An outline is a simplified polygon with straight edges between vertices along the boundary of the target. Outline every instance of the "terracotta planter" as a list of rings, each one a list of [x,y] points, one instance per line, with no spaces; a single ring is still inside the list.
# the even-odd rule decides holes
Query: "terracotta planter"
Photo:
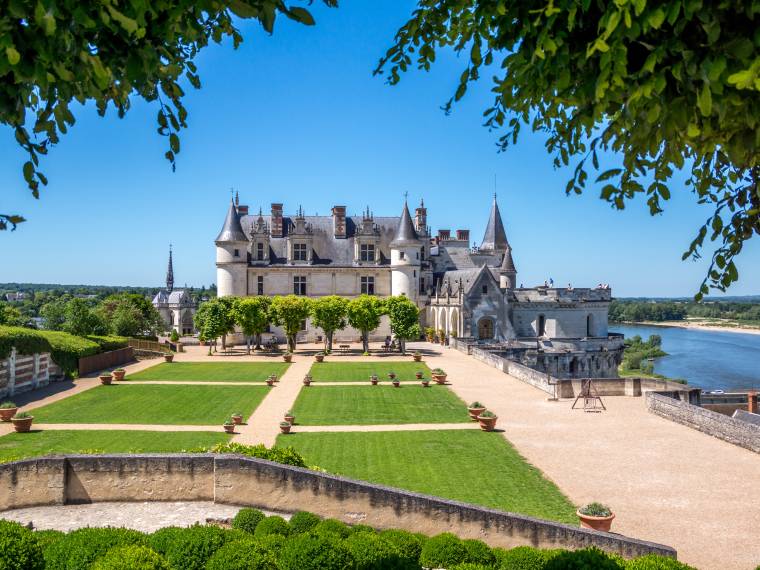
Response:
[[[320,363],[324,361],[324,354],[316,354],[315,357],[316,362]]]
[[[106,385],[110,385],[112,384],[113,376],[110,374],[104,374],[99,376],[99,377],[101,384]]]
[[[234,424],[237,425],[241,425],[243,420],[243,416],[233,415],[231,418]]]
[[[393,373],[389,373],[388,376],[389,379],[393,381],[394,379],[395,381],[396,375]]]
[[[233,425],[223,425],[224,430],[225,432],[230,434],[234,433],[235,427],[234,423]]]
[[[423,377],[423,373],[421,372],[416,372],[415,374],[417,379],[420,379],[420,381]]]
[[[446,383],[447,375],[445,374],[434,374],[432,375],[437,384],[444,384]]]
[[[173,360],[174,355],[172,354],[165,354],[164,356],[165,360],[167,363],[171,363]]]
[[[8,408],[0,409],[0,421],[6,422],[10,422],[12,417],[15,415],[18,409],[17,406],[13,408]]]
[[[114,370],[112,373],[114,380],[119,381],[123,381],[125,377],[126,371],[124,370]]]
[[[371,378],[370,381],[371,381],[371,385],[378,385],[378,379],[376,378]]]
[[[493,431],[495,427],[496,422],[498,418],[496,417],[486,417],[478,416],[477,419],[479,421],[481,430],[486,431]]]
[[[422,358],[422,355],[420,354],[414,354],[413,356],[413,360],[416,362],[420,362]]]
[[[394,379],[392,382],[393,386],[397,388],[401,387],[400,386],[400,381]]]
[[[312,380],[308,378],[304,378],[303,380],[303,384],[306,386],[310,386]]]
[[[421,383],[423,387],[429,387],[430,385],[430,381],[428,380],[422,380]]]
[[[292,362],[292,354],[284,354],[283,356],[283,360],[288,363]]]
[[[25,433],[30,431],[34,418],[29,416],[28,418],[14,419],[11,420],[13,424],[15,431],[19,433]]]
[[[292,425],[295,423],[295,416],[293,415],[285,415],[283,419]]]
[[[582,514],[579,509],[576,513],[580,520],[580,527],[605,532],[609,532],[611,527],[612,522],[615,517],[614,513],[606,517],[601,517],[586,515]]]
[[[273,386],[274,384],[274,380],[271,378],[270,378],[266,380],[266,384],[269,386]]]
[[[486,410],[486,408],[482,407],[484,408],[468,408],[468,413],[472,421],[478,421],[478,416]]]
[[[284,426],[286,425],[280,425],[280,427],[281,433],[285,434],[289,434],[292,426],[290,425]]]

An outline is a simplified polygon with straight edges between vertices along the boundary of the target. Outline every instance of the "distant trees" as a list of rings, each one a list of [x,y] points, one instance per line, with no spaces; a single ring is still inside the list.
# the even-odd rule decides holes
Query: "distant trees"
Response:
[[[332,349],[334,331],[345,328],[347,321],[347,315],[349,300],[343,297],[332,295],[313,299],[311,303],[311,311],[312,321],[314,325],[322,329],[325,333],[325,350],[330,352]]]
[[[643,322],[650,321],[655,322],[683,320],[688,317],[722,319],[756,323],[760,323],[760,303],[752,302],[702,302],[642,301],[616,300],[611,303],[609,311],[609,321],[614,322]]]
[[[384,309],[383,302],[375,296],[366,295],[362,295],[349,301],[347,309],[348,322],[351,326],[360,331],[363,345],[363,350],[366,354],[369,350],[369,333],[374,330],[380,325],[381,319]]]
[[[144,295],[125,293],[118,293],[107,297],[98,305],[95,311],[99,317],[105,324],[109,332],[114,335],[131,337],[145,335],[155,335],[164,330],[165,325],[160,315],[149,300]]]
[[[107,328],[104,322],[96,313],[84,299],[73,298],[67,302],[64,313],[65,321],[63,324],[63,331],[78,336],[97,335],[106,334]]]
[[[18,309],[6,303],[0,303],[0,325],[15,326],[24,326],[27,321]]]

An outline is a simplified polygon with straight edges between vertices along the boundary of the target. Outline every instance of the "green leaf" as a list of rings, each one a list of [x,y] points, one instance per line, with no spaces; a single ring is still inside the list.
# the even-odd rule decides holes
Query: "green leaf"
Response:
[[[660,7],[648,14],[647,21],[650,26],[655,29],[659,29],[665,20],[667,14]]]
[[[175,154],[179,153],[180,145],[180,143],[179,138],[176,133],[171,133],[169,137],[170,147],[171,149],[174,153]]]
[[[288,14],[291,18],[305,25],[311,26],[315,25],[315,21],[313,17],[309,11],[304,8],[300,7],[293,7],[289,9]]]
[[[130,34],[135,34],[138,28],[138,25],[136,21],[126,16],[122,13],[117,10],[112,6],[108,4],[107,8],[111,17],[120,24],[122,28]]]
[[[252,6],[246,2],[239,0],[231,0],[229,3],[229,7],[232,12],[237,16],[243,18],[255,18],[259,17],[259,9]]]
[[[706,117],[710,115],[712,110],[712,96],[710,88],[708,83],[704,83],[702,88],[698,95],[697,100],[697,105],[702,115]]]
[[[27,183],[31,183],[33,181],[34,173],[34,164],[30,161],[26,161],[23,166],[23,175]]]
[[[5,52],[8,60],[11,66],[15,66],[20,60],[20,55],[18,51],[12,46],[6,48]]]
[[[638,17],[642,13],[646,6],[646,0],[632,0],[632,3],[634,7],[636,17],[637,15]]]

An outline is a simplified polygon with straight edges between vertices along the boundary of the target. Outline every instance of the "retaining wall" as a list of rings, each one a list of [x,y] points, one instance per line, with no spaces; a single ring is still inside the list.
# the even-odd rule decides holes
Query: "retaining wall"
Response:
[[[676,399],[664,394],[655,392],[647,392],[646,397],[646,406],[650,412],[675,422],[682,424],[733,444],[743,447],[756,453],[760,453],[760,426],[746,422]]]
[[[667,546],[634,539],[616,534],[595,532],[571,526],[419,494],[255,459],[231,455],[187,454],[165,455],[84,455],[38,458],[0,465],[0,510],[33,506],[115,501],[214,501],[219,503],[250,506],[273,511],[290,512],[307,510],[324,517],[333,517],[348,523],[362,523],[378,528],[399,528],[431,535],[451,531],[464,538],[478,538],[493,546],[510,547],[529,545],[537,547],[574,549],[592,546],[629,558],[652,553],[675,557],[675,550]]]

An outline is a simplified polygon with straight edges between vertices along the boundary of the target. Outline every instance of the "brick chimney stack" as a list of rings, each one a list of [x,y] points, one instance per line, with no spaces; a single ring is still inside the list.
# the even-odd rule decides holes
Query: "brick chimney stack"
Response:
[[[456,239],[460,241],[465,241],[469,242],[469,230],[465,229],[460,229],[456,230]]]
[[[271,203],[271,212],[270,229],[272,237],[283,237],[283,203]]]
[[[451,239],[450,233],[450,229],[439,229],[438,232],[438,240],[441,241],[447,241]]]
[[[237,208],[239,217],[240,216],[244,216],[249,214],[249,207],[246,205],[238,205]]]
[[[346,206],[335,205],[332,210],[334,233],[334,237],[339,238],[347,238],[346,210]]]
[[[748,412],[756,414],[758,413],[758,393],[755,391],[750,391],[747,393],[748,401]]]

